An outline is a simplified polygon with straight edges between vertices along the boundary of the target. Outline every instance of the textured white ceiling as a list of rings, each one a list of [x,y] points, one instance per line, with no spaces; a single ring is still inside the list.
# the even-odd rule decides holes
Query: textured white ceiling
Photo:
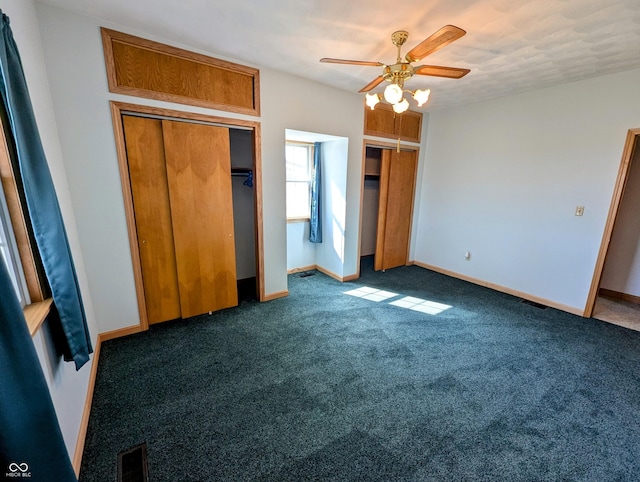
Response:
[[[380,61],[388,65],[395,62],[395,49],[390,40],[391,32],[401,29],[408,30],[410,34],[403,53],[444,25],[453,24],[467,31],[466,36],[426,58],[419,63],[469,68],[472,72],[461,80],[416,76],[407,83],[408,88],[432,88],[432,97],[425,111],[484,100],[621,71],[640,68],[640,0],[278,0],[38,0],[45,3],[112,22],[165,39],[251,64],[288,72],[355,93],[379,74],[382,68],[324,64],[317,62],[322,57]]]

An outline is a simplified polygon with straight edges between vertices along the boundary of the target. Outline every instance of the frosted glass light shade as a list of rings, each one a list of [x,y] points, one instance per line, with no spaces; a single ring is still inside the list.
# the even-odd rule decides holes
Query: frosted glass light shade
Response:
[[[401,98],[403,99],[399,102],[393,105],[393,111],[399,114],[404,112],[409,108],[409,104],[407,100],[405,98]]]
[[[430,93],[430,89],[424,90],[417,89],[413,94],[413,98],[417,103],[418,107],[422,106],[428,101]]]
[[[366,105],[370,107],[372,111],[374,108],[380,101],[380,95],[378,94],[366,94]]]
[[[385,100],[391,104],[395,104],[401,101],[403,93],[402,89],[396,84],[391,84],[385,88],[384,95]]]

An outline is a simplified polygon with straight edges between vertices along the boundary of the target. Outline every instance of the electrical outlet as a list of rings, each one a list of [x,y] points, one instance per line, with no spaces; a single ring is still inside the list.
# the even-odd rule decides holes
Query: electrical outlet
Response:
[[[464,256],[466,260],[470,260],[471,256],[471,253],[468,251],[466,251]]]
[[[584,206],[577,206],[575,212],[575,216],[583,216],[584,210]]]

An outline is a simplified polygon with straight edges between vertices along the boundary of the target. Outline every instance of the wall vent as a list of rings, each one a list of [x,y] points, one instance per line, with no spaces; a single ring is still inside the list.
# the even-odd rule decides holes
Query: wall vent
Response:
[[[118,482],[148,482],[147,452],[145,443],[143,443],[118,454]]]

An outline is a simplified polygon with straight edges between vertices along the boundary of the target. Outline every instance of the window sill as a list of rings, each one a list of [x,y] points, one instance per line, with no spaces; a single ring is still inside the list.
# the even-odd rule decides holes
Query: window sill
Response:
[[[310,218],[308,217],[301,217],[299,218],[287,218],[287,223],[310,222]]]
[[[34,336],[41,326],[50,312],[53,301],[51,297],[43,301],[33,303],[24,307],[23,311],[29,331],[32,337]]]

